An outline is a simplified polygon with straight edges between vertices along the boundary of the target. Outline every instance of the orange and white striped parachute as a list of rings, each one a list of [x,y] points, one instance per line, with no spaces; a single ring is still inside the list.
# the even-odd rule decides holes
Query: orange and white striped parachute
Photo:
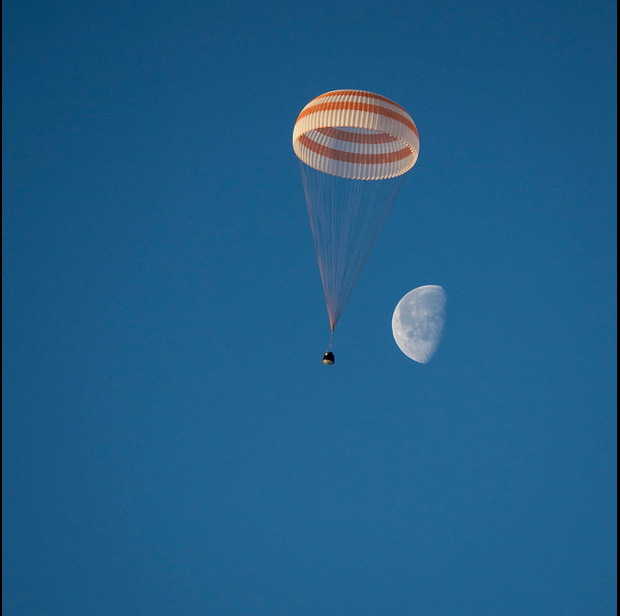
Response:
[[[408,113],[401,107],[389,99],[379,95],[359,90],[338,90],[318,96],[305,106],[298,116],[293,133],[293,148],[299,159],[309,166],[325,173],[351,179],[376,180],[395,177],[409,170],[416,162],[419,150],[419,138],[417,128]]]
[[[384,96],[361,90],[336,90],[320,95],[309,102],[300,113],[293,128],[293,148],[299,160],[314,242],[332,333],[402,184],[403,176],[417,161],[419,150],[418,130],[410,116],[403,108]]]

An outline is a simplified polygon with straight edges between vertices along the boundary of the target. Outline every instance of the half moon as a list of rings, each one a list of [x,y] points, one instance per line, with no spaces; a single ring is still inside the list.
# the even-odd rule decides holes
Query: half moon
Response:
[[[428,363],[434,354],[439,344],[445,322],[446,293],[442,287],[437,285],[424,285],[416,288],[407,293],[398,303],[394,311],[392,319],[392,329],[395,341],[402,352],[411,359],[420,363]]]

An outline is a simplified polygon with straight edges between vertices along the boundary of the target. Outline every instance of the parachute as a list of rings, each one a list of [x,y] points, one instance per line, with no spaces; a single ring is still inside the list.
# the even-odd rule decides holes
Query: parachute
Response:
[[[293,132],[293,148],[299,162],[316,254],[325,298],[330,328],[329,353],[332,348],[334,329],[403,183],[404,175],[417,161],[419,150],[419,135],[413,120],[404,109],[386,97],[363,90],[334,90],[316,97],[303,108],[296,120]]]

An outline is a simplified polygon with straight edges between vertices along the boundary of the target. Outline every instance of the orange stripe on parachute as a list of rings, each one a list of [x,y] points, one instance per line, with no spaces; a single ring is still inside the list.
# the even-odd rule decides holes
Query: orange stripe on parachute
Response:
[[[354,163],[366,165],[371,165],[391,163],[403,159],[412,154],[411,150],[407,148],[392,152],[373,154],[368,154],[348,152],[331,148],[317,143],[305,135],[301,135],[298,139],[301,144],[310,150],[320,155],[331,159],[349,163]]]
[[[297,121],[308,115],[322,111],[331,111],[348,110],[363,111],[369,113],[373,113],[385,116],[400,122],[406,126],[411,130],[419,137],[417,129],[415,125],[412,121],[398,113],[390,109],[372,104],[346,101],[336,102],[319,103],[306,108],[299,114]]]
[[[390,99],[386,97],[370,92],[359,90],[338,90],[325,93],[320,95],[312,100],[316,100],[324,97],[333,96],[359,96],[373,99],[388,103],[400,109],[404,112],[407,113],[405,109]]]

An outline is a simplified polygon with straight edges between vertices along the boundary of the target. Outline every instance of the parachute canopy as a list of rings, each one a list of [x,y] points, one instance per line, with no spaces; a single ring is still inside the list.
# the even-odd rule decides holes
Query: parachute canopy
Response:
[[[318,96],[305,106],[298,116],[293,133],[293,148],[299,159],[307,165],[328,174],[351,179],[376,180],[396,177],[408,171],[416,162],[419,150],[419,138],[417,129],[410,116],[402,107],[385,97],[361,90],[338,90]]]
[[[411,117],[403,108],[384,96],[361,90],[336,90],[318,96],[303,108],[295,123],[293,133],[293,148],[299,160],[314,243],[332,332],[363,268],[401,186],[405,174],[417,161],[419,149],[418,131]]]

